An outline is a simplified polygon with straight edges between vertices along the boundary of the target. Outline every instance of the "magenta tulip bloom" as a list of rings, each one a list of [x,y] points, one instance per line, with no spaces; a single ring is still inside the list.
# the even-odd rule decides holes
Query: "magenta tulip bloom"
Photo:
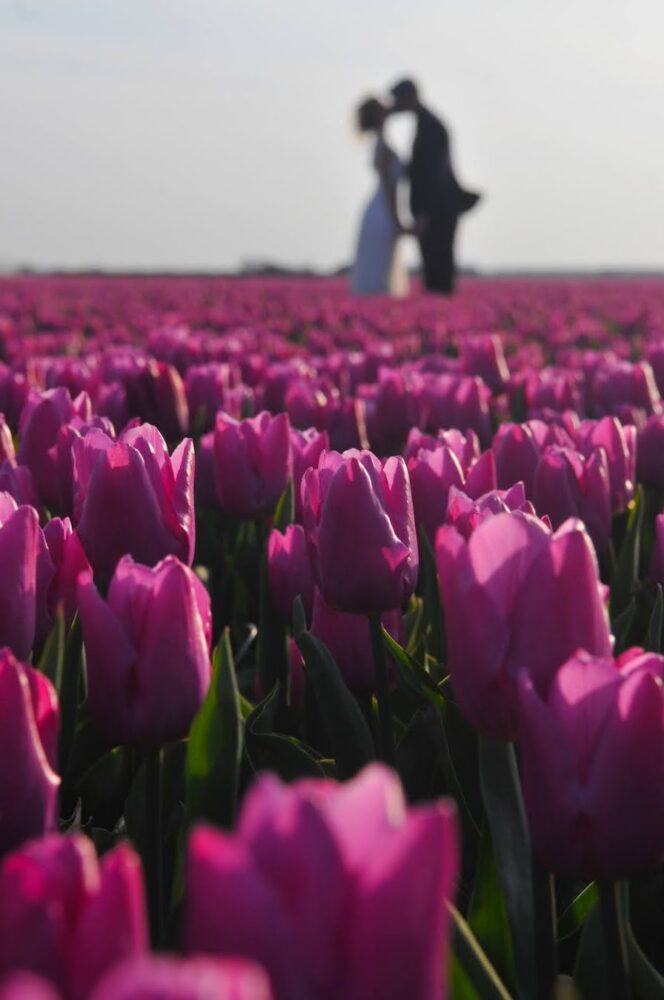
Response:
[[[523,483],[517,482],[510,490],[493,490],[474,500],[464,492],[454,487],[450,490],[445,521],[456,528],[467,540],[477,526],[485,520],[499,513],[510,512],[519,512],[535,517],[536,513],[532,504],[527,500]],[[549,519],[543,519],[545,524],[550,527]]]
[[[477,498],[496,488],[496,477],[495,458],[492,451],[487,451],[464,473],[460,462],[452,449],[442,444],[433,449],[423,449],[409,459],[407,464],[412,490],[416,524],[423,526],[429,537],[433,542],[436,530],[445,520],[450,495],[453,489],[462,489],[468,496]]]
[[[375,688],[375,670],[369,625],[366,616],[337,611],[328,605],[316,587],[313,602],[313,615],[311,623],[311,633],[326,645],[334,659],[349,688],[357,693],[373,692]],[[382,624],[392,637],[401,644],[403,640],[403,616],[400,608],[384,613],[381,617]]]
[[[94,430],[74,442],[74,521],[83,547],[96,573],[104,580],[109,580],[120,557],[127,553],[147,565],[153,565],[170,553],[190,565],[193,559],[195,536],[193,488],[194,480],[194,449],[191,439],[184,439],[170,457],[160,432],[148,424],[124,430],[117,443],[101,431]]]
[[[283,412],[274,417],[265,411],[255,417],[239,421],[225,414],[218,414],[214,434],[214,472],[219,503],[227,513],[244,518],[259,518],[272,514],[292,474],[292,455],[289,418]]]
[[[648,416],[662,411],[662,403],[651,365],[646,361],[635,363],[622,361],[613,363],[605,362],[597,367],[592,382],[592,393],[595,409],[598,415],[613,414],[622,418],[624,422],[634,422],[637,411]],[[629,415],[632,419],[624,420]]]
[[[312,427],[303,431],[292,429],[290,433],[291,439],[293,465],[292,469],[295,516],[296,521],[301,523],[302,517],[301,488],[301,481],[307,469],[316,467],[322,453],[330,447],[329,436],[325,430],[321,432]]]
[[[463,488],[464,478],[460,463],[452,450],[444,446],[431,450],[423,449],[409,459],[407,465],[411,486],[416,525],[422,525],[430,539],[435,538],[435,531],[444,521],[451,487]]]
[[[5,461],[9,461],[12,465],[16,465],[16,458],[11,430],[5,419],[4,414],[0,413],[0,465]]]
[[[660,415],[652,415],[639,430],[637,440],[637,477],[639,482],[646,486],[653,487],[660,490],[664,490],[664,461],[662,457],[664,453],[664,417]]]
[[[27,659],[33,646],[35,634],[37,610],[37,565],[41,539],[38,516],[34,508],[27,506],[18,507],[12,496],[6,493],[0,493],[0,645],[8,645],[20,659]]]
[[[109,589],[107,602],[99,595],[88,573],[80,576],[77,595],[87,659],[88,701],[92,721],[115,743],[157,745],[186,736],[192,721],[203,701],[209,684],[211,623],[209,595],[194,573],[171,555],[153,568],[137,564],[129,555],[119,561]]]
[[[19,437],[18,463],[29,467],[41,502],[50,508],[60,510],[62,505],[62,489],[61,460],[58,447],[59,430],[75,418],[85,421],[91,417],[91,403],[86,393],[82,393],[72,401],[69,391],[64,386],[41,392],[32,391],[21,415]]]
[[[267,547],[268,577],[272,601],[284,622],[291,622],[294,602],[299,595],[302,599],[308,620],[310,622],[313,603],[314,579],[306,544],[304,529],[299,525],[292,524],[287,527],[283,533],[275,529],[270,534]]]
[[[500,336],[496,333],[463,337],[460,352],[463,371],[468,375],[480,376],[495,394],[504,390],[509,380],[509,372]]]
[[[6,857],[0,868],[0,977],[16,970],[25,970],[46,978],[60,990],[64,1000],[85,1000],[101,976],[118,961],[147,951],[147,926],[140,858],[126,845],[115,847],[99,863],[92,842],[83,835],[67,837],[54,834],[31,842]]]
[[[637,437],[636,428],[632,425],[623,426],[616,417],[607,416],[597,421],[582,421],[575,435],[577,448],[586,458],[590,458],[595,449],[602,448],[606,454],[610,486],[612,511],[618,513],[624,511],[634,495],[636,472]]]
[[[549,515],[553,527],[557,528],[570,517],[579,517],[584,523],[598,553],[604,552],[608,544],[611,531],[611,494],[608,463],[606,453],[603,448],[594,449],[586,460],[575,450],[553,446],[543,452],[536,468],[533,491],[533,499],[538,515]]]
[[[657,868],[664,855],[664,658],[632,648],[615,660],[593,656],[580,649],[558,669],[547,695],[541,695],[526,672],[519,678],[519,725],[522,753],[524,795],[535,854],[548,870],[588,879],[616,879]]]
[[[124,962],[113,968],[92,993],[90,1000],[273,1000],[267,974],[258,965],[245,959],[234,958],[218,959],[200,956],[185,960],[179,958],[162,956],[145,957]]]
[[[51,518],[45,526],[43,533],[51,562],[54,568],[54,574],[48,586],[46,601],[49,617],[52,622],[60,608],[63,612],[65,623],[68,628],[71,624],[77,609],[77,600],[76,593],[78,577],[84,572],[91,573],[91,567],[80,541],[77,532],[73,530],[69,518]]]
[[[437,532],[436,555],[446,627],[448,662],[452,684],[460,709],[472,725],[486,736],[509,741],[516,735],[515,684],[520,670],[528,670],[538,690],[545,693],[559,666],[582,645],[601,657],[611,655],[611,640],[594,551],[581,522],[569,520],[553,536],[542,522],[523,513],[499,513],[477,525],[467,542],[455,528],[445,525]]]
[[[449,925],[447,902],[453,896],[458,866],[456,817],[451,803],[436,803],[408,808],[397,776],[381,765],[371,765],[350,782],[340,785],[330,781],[301,781],[287,786],[271,775],[262,775],[245,798],[237,832],[229,835],[209,828],[199,828],[190,839],[186,887],[184,941],[187,952],[246,956],[262,964],[270,975],[275,1000],[304,1000],[324,996],[330,1000],[404,1000],[439,1000],[446,995],[446,941]]]
[[[370,452],[348,451],[342,455],[332,452],[323,453],[318,468],[306,471],[302,484],[304,527],[318,585],[327,603],[339,610],[357,614],[379,613],[401,607],[414,591],[418,570],[418,549],[410,484],[404,459],[396,456],[381,462]]]
[[[17,660],[8,648],[0,649],[0,759],[6,763],[0,770],[0,856],[28,839],[40,835],[53,828],[56,820],[57,796],[61,778],[55,773],[59,727],[59,709],[55,689],[44,675]]]
[[[10,975],[0,983],[0,1000],[61,1000],[61,996],[49,982],[41,977],[28,972],[21,971]]]

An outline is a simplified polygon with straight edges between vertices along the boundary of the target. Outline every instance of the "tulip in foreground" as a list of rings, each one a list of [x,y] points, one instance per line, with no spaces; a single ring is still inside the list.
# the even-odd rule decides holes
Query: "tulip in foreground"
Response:
[[[157,745],[186,736],[192,721],[203,701],[209,684],[211,619],[209,595],[194,573],[171,555],[152,569],[136,563],[126,555],[118,564],[105,601],[99,594],[89,574],[81,574],[78,586],[78,602],[87,659],[88,701],[92,721],[115,743]]]
[[[59,725],[59,710],[56,693],[50,681],[36,670],[17,661],[10,649],[0,649],[0,759],[3,763],[0,769],[0,855],[16,847],[26,840],[51,830],[55,824],[60,779],[56,772]]]
[[[526,672],[519,677],[519,718],[525,802],[535,854],[548,870],[589,879],[615,879],[655,869],[664,857],[664,658],[634,647],[615,660],[578,651],[558,670],[547,695],[541,696]]]
[[[98,861],[92,841],[81,835],[67,837],[54,834],[31,842],[6,857],[0,869],[0,977],[22,970],[44,977],[59,990],[64,1000],[85,1000],[101,976],[118,961],[144,953],[147,948],[147,926],[142,876],[139,858],[128,845],[119,845]]]
[[[611,638],[593,548],[581,522],[569,519],[553,536],[543,523],[525,513],[499,513],[479,523],[467,541],[454,527],[444,525],[437,534],[436,556],[446,628],[449,669],[454,693],[460,708],[470,723],[487,737],[511,741],[516,735],[516,682],[519,672],[527,669],[538,691],[545,693],[559,666],[581,645],[600,657],[611,655]]]
[[[446,941],[449,924],[447,902],[453,896],[458,866],[457,827],[452,805],[443,802],[408,808],[397,776],[381,765],[372,765],[343,786],[327,780],[306,780],[287,786],[268,774],[259,778],[244,801],[237,832],[231,835],[200,827],[190,839],[186,887],[184,931],[185,949],[190,953],[246,956],[262,964],[270,975],[275,1000],[367,1000],[370,996],[387,1000],[439,1000],[446,996]]]
[[[187,960],[168,956],[150,957],[145,956],[124,962],[112,969],[91,995],[90,1000],[273,1000],[267,974],[253,962],[238,958],[218,959],[207,957],[197,957]]]
[[[418,549],[410,484],[404,459],[395,456],[382,462],[370,452],[350,450],[342,455],[331,451],[323,454],[316,469],[307,470],[302,481],[302,494],[304,527],[318,585],[327,603],[338,610],[359,614],[376,614],[402,607],[414,590],[418,573]]]

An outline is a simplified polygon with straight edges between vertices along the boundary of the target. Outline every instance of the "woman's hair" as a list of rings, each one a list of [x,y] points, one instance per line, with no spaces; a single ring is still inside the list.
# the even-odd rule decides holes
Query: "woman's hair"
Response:
[[[356,111],[356,120],[359,131],[366,132],[377,131],[383,123],[385,117],[386,109],[385,105],[376,97],[369,97],[362,102],[358,107]]]

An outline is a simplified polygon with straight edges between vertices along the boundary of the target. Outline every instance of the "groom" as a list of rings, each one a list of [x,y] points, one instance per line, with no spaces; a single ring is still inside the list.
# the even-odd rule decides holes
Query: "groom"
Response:
[[[412,151],[410,169],[410,205],[420,245],[425,286],[427,290],[443,294],[451,294],[454,288],[455,269],[454,260],[454,242],[459,216],[473,207],[480,200],[480,195],[464,190],[457,181],[451,163],[448,131],[440,120],[421,103],[416,85],[411,79],[403,79],[390,90],[393,98],[392,113],[410,112],[416,115],[417,128]]]

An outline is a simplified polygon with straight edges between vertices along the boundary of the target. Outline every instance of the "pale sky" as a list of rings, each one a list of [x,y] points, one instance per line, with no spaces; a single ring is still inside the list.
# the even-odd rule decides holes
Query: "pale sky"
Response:
[[[352,110],[357,100],[407,74],[419,78],[425,98],[451,128],[457,171],[463,184],[486,191],[486,202],[462,224],[460,260],[478,267],[664,267],[664,0],[345,0],[0,0],[0,265],[225,268],[261,258],[328,268],[350,259],[361,207],[373,188],[369,149],[352,131]],[[393,136],[404,152],[409,127],[402,121]]]

